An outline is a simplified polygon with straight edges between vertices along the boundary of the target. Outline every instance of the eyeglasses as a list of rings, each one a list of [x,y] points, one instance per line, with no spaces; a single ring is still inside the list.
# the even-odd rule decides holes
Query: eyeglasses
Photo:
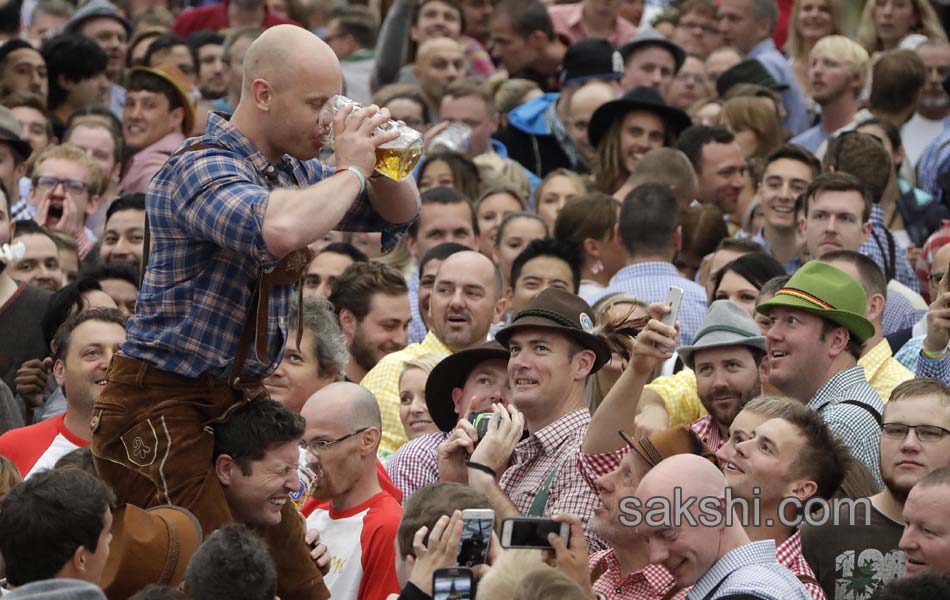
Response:
[[[33,186],[37,189],[42,189],[46,190],[54,188],[62,183],[68,193],[76,195],[82,194],[88,192],[88,184],[82,180],[60,178],[51,176],[41,176],[33,178]]]
[[[950,430],[938,426],[926,425],[919,425],[915,426],[899,423],[887,423],[883,425],[883,435],[888,438],[893,439],[902,439],[906,438],[908,431],[913,430],[918,441],[928,443],[933,443],[941,441],[946,434],[950,434]]]
[[[351,433],[333,440],[312,440],[308,442],[301,440],[300,445],[301,448],[314,454],[318,454],[323,451],[332,446],[361,433],[370,428],[368,427],[363,427]]]
[[[932,272],[928,277],[930,283],[935,286],[939,285],[939,283],[943,278],[946,274],[943,272]]]

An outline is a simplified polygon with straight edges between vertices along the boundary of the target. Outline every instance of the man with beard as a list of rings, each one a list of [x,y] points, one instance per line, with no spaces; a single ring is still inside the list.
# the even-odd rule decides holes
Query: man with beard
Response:
[[[925,42],[916,48],[916,52],[923,62],[926,69],[926,82],[922,91],[916,114],[903,126],[901,133],[906,159],[911,165],[916,165],[926,147],[947,125],[950,114],[950,95],[944,90],[943,81],[950,73],[950,45],[946,40],[934,39]]]
[[[108,57],[108,66],[106,73],[111,83],[108,94],[102,98],[117,117],[121,116],[127,90],[122,87],[129,38],[132,34],[133,26],[112,3],[106,0],[93,0],[75,12],[64,29],[64,33],[78,33],[95,41]]]
[[[480,345],[486,340],[490,326],[500,320],[508,304],[502,294],[501,274],[486,256],[474,251],[464,251],[451,255],[442,262],[435,280],[429,307],[429,324],[431,328],[421,343],[411,344],[402,350],[385,355],[360,383],[370,390],[379,403],[383,422],[383,439],[380,445],[380,455],[385,458],[408,441],[399,417],[399,396],[398,381],[405,362],[428,353],[448,354]]]
[[[407,285],[401,274],[393,268],[377,262],[356,262],[347,267],[336,281],[328,299],[339,320],[341,329],[347,340],[347,347],[350,357],[344,371],[346,378],[353,382],[360,382],[373,367],[386,355],[404,348],[407,342],[408,326],[410,319],[410,308]]]
[[[100,247],[100,257],[106,264],[121,263],[131,265],[138,273],[142,267],[145,224],[145,197],[143,193],[134,193],[121,196],[111,203],[106,213],[105,225]]]
[[[812,49],[809,55],[811,65],[808,70],[808,78],[812,91],[812,97],[821,108],[821,122],[791,139],[791,143],[798,144],[814,154],[830,135],[850,122],[860,108],[861,102],[860,98],[868,73],[869,56],[866,50],[858,43],[846,37],[835,35],[821,38]]]
[[[36,472],[51,468],[59,458],[77,448],[88,446],[92,438],[91,423],[94,402],[99,398],[105,378],[105,373],[113,354],[125,337],[125,318],[116,309],[94,308],[70,318],[57,332],[52,344],[55,349],[53,374],[66,396],[67,409],[64,414],[27,427],[12,430],[0,437],[0,454],[12,460],[22,474],[27,477]]]
[[[765,338],[760,335],[758,327],[746,311],[729,300],[717,300],[710,307],[692,345],[679,347],[678,352],[685,365],[695,372],[699,398],[708,415],[692,422],[689,427],[696,432],[707,448],[715,452],[725,443],[729,435],[729,425],[747,402],[761,393],[759,366],[765,354]]]
[[[950,465],[950,437],[945,434],[950,425],[950,388],[938,380],[920,378],[908,381],[896,387],[884,409],[883,433],[880,439],[880,472],[884,485],[883,491],[867,499],[869,503],[840,502],[834,509],[838,516],[821,524],[807,524],[802,527],[803,554],[815,573],[816,577],[831,600],[859,600],[872,596],[876,588],[905,574],[905,552],[898,547],[904,528],[902,513],[911,489],[931,471]]]
[[[353,383],[343,382],[329,385],[308,399],[301,414],[307,422],[304,438],[306,460],[316,475],[311,501],[301,510],[307,518],[308,529],[317,529],[328,550],[332,567],[324,580],[333,599],[368,600],[381,598],[400,589],[395,570],[395,539],[402,514],[399,502],[380,486],[376,470],[376,454],[381,439],[382,427],[378,403],[369,391]]]
[[[14,39],[0,46],[0,95],[5,96],[15,92],[38,95],[45,105],[48,95],[48,84],[46,63],[39,51],[28,42],[18,39]]]
[[[702,125],[695,125],[684,130],[678,139],[676,147],[688,157],[699,180],[697,200],[704,205],[716,206],[727,215],[734,216],[738,208],[739,197],[745,187],[748,176],[746,164],[734,135],[723,127],[710,127]]]

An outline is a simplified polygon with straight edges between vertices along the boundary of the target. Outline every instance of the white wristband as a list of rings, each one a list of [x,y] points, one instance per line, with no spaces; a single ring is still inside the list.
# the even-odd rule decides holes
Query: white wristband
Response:
[[[366,179],[362,173],[357,168],[352,166],[348,166],[343,169],[351,172],[358,178],[360,185],[360,189],[359,194],[362,195],[366,188]]]

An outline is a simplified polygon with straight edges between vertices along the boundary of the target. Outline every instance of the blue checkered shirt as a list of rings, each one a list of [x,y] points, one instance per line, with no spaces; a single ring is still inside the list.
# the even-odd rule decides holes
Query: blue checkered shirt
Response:
[[[408,329],[408,343],[420,343],[425,337],[428,330],[421,317],[419,302],[420,275],[417,267],[411,276],[406,278],[410,303],[410,311],[411,317]]]
[[[271,189],[316,184],[334,172],[316,160],[304,162],[286,156],[277,164],[272,166],[254,145],[222,116],[210,114],[205,135],[184,141],[182,147],[206,143],[225,147],[194,151],[171,157],[149,184],[146,200],[151,240],[151,251],[143,285],[138,295],[136,313],[127,324],[127,337],[120,352],[163,370],[194,378],[207,374],[220,378],[228,374],[235,356],[250,296],[262,270],[273,269],[281,259],[268,252],[261,229]],[[281,360],[287,332],[287,316],[294,285],[274,286],[270,296],[267,332],[267,356],[257,358],[252,350],[241,373],[245,378],[269,375]],[[347,231],[381,231],[384,252],[395,246],[409,225],[391,225],[376,213],[365,196],[357,199],[335,229]],[[317,196],[311,200],[317,210],[322,200]]]
[[[925,149],[917,164],[917,187],[931,194],[937,203],[947,201],[943,196],[943,190],[938,181],[941,175],[950,169],[950,129],[944,129]]]
[[[647,303],[665,302],[670,286],[680,287],[685,291],[678,316],[681,326],[679,345],[690,345],[695,335],[699,330],[707,309],[706,294],[703,287],[681,276],[671,263],[657,262],[644,262],[629,265],[619,270],[611,279],[607,288],[591,299],[591,305],[605,295],[617,292],[630,294]]]
[[[899,351],[894,358],[909,370],[914,373],[915,377],[927,377],[937,379],[950,386],[950,357],[939,359],[931,359],[922,355],[923,343],[926,336],[922,335],[910,339]]]
[[[720,558],[692,588],[685,600],[712,600],[734,596],[767,600],[811,600],[811,595],[793,573],[777,561],[774,540],[764,540],[747,544],[733,549]]]
[[[807,404],[808,408],[821,415],[829,428],[851,451],[854,457],[865,464],[880,486],[883,482],[880,475],[879,460],[879,452],[881,425],[866,409],[844,401],[859,402],[877,413],[879,417],[883,414],[884,405],[881,398],[867,382],[864,367],[855,366],[839,372],[819,388]]]
[[[890,262],[888,240],[884,218],[883,208],[878,204],[873,204],[869,221],[872,227],[871,233],[857,251],[870,258],[886,273],[886,262]],[[894,247],[895,253],[894,278],[919,294],[922,293],[922,284],[910,263],[905,249],[895,242]]]

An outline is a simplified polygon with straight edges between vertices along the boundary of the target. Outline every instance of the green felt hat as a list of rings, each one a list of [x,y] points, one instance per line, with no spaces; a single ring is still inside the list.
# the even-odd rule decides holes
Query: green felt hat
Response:
[[[831,321],[846,328],[862,343],[874,335],[874,327],[864,316],[868,299],[863,288],[856,280],[846,273],[825,263],[811,260],[798,270],[783,288],[778,291],[773,298],[757,307],[756,311],[767,316],[776,306],[802,310]]]

